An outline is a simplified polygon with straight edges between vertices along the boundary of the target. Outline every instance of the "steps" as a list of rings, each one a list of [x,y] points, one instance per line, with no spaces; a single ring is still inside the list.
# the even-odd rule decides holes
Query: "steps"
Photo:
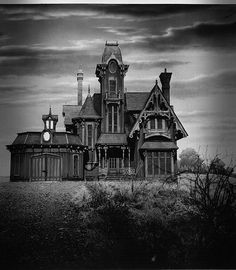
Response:
[[[122,175],[116,174],[111,174],[107,175],[107,177],[105,179],[105,181],[117,181],[121,180]]]

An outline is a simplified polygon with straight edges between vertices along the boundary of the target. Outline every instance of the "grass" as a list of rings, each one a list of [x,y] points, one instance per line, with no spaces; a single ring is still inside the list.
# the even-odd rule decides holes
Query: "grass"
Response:
[[[235,250],[230,251],[231,243],[235,243],[235,229],[231,227],[222,233],[217,234],[217,238],[208,238],[208,247],[201,238],[203,220],[196,207],[192,204],[184,185],[180,186],[155,182],[134,182],[133,192],[131,182],[71,182],[8,182],[0,183],[0,260],[5,269],[53,269],[104,268],[204,268],[221,266],[235,268],[234,262]],[[228,253],[220,258],[219,254],[223,255],[222,248]]]

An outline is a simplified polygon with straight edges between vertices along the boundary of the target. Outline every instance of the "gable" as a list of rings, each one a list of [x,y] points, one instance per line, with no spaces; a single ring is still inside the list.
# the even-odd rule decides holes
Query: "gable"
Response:
[[[137,130],[139,130],[139,125],[143,120],[144,117],[146,119],[149,115],[153,115],[153,114],[157,115],[166,116],[169,118],[173,117],[176,125],[176,129],[181,131],[184,137],[188,136],[188,135],[182,124],[176,115],[172,107],[168,102],[164,96],[161,90],[157,84],[153,87],[153,88],[149,94],[149,96],[146,101],[146,102],[135,123],[129,134],[129,137],[133,138],[133,133]]]

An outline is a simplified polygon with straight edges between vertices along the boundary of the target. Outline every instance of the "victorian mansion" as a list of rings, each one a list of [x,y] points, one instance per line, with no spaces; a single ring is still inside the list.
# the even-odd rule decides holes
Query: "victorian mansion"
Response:
[[[85,101],[82,105],[83,77],[82,69],[77,73],[78,91],[77,105],[63,105],[63,112],[64,122],[66,131],[62,133],[55,131],[57,117],[50,112],[42,117],[45,123],[43,131],[37,134],[38,138],[37,144],[31,143],[27,145],[28,138],[36,135],[29,132],[19,134],[13,144],[7,147],[11,152],[11,180],[23,179],[28,180],[40,180],[55,179],[54,175],[56,174],[56,180],[102,179],[115,180],[121,180],[133,174],[138,178],[155,179],[174,177],[177,167],[177,141],[188,135],[174,111],[173,107],[170,103],[170,82],[172,73],[165,71],[160,74],[161,88],[156,81],[150,92],[133,92],[125,91],[125,76],[128,71],[129,65],[123,63],[122,56],[118,43],[110,43],[106,42],[101,61],[96,67],[95,73],[100,85],[100,93],[94,93],[92,97],[89,90]],[[23,175],[15,178],[14,174],[16,170],[17,162],[26,167],[27,176]],[[28,158],[20,162],[20,155],[26,154],[28,152]],[[47,126],[46,122],[50,120],[53,124]]]

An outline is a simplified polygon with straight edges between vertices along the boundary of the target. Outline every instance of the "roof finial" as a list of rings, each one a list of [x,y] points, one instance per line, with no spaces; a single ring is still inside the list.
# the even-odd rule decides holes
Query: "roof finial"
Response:
[[[164,70],[166,74],[167,70],[167,69],[165,68]]]
[[[88,96],[90,96],[90,83],[88,86]]]
[[[51,105],[49,105],[49,115],[52,115],[51,109]]]

